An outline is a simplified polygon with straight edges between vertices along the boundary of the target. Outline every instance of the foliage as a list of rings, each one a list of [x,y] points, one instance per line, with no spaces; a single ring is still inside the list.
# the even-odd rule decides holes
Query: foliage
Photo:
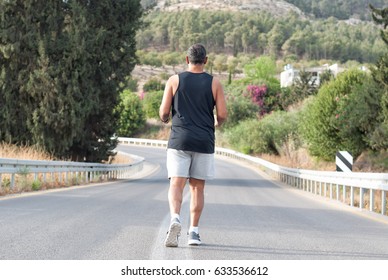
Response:
[[[286,0],[286,2],[293,4],[299,8],[304,12],[308,14],[312,14],[316,17],[320,18],[331,17],[335,17],[339,19],[347,19],[353,17],[357,17],[363,19],[370,19],[370,15],[366,7],[364,0]],[[368,0],[368,2],[377,6],[381,6],[385,3],[384,0]]]
[[[142,106],[142,102],[138,96],[134,93],[128,90],[124,90],[121,94],[120,102],[116,108],[116,111],[120,116],[118,123],[117,136],[129,137],[131,136],[144,127],[146,122],[146,118],[145,113]]]
[[[99,161],[107,157],[116,144],[116,140],[112,139],[118,117],[113,110],[119,102],[119,89],[136,64],[135,49],[135,39],[136,31],[141,25],[142,10],[139,1],[110,1],[106,0],[96,1],[25,1],[14,0],[0,2],[0,104],[0,139],[11,143],[26,144],[36,144],[57,157],[76,160]]]
[[[372,11],[372,17],[375,23],[382,25],[383,25],[383,30],[380,31],[381,37],[386,44],[388,45],[388,30],[386,30],[388,26],[388,7],[383,8],[379,9],[375,8],[370,2],[369,6]]]
[[[260,56],[244,66],[244,72],[246,76],[246,80],[253,83],[268,83],[269,85],[276,84],[276,85],[280,82],[275,78],[276,72],[276,67],[275,60],[268,56]]]
[[[373,136],[380,122],[379,117],[381,110],[381,100],[383,93],[383,91],[379,85],[370,76],[366,76],[365,79],[361,85],[356,85],[348,95],[336,98],[337,103],[339,103],[336,116],[338,123],[338,133],[343,142],[345,147],[351,147],[348,149],[352,150],[355,155],[359,155],[364,150],[370,147],[374,148],[372,143],[377,140]]]
[[[143,86],[143,91],[147,92],[152,91],[163,91],[165,85],[158,79],[156,78],[150,78]]]
[[[355,143],[350,143],[345,134],[340,133],[342,127],[339,116],[345,109],[349,102],[349,97],[357,87],[362,86],[366,78],[366,74],[358,70],[350,70],[338,75],[336,79],[323,85],[320,89],[316,97],[310,105],[305,108],[302,115],[300,130],[303,138],[308,144],[310,154],[331,162],[335,157],[336,152],[340,150],[346,150],[352,153],[354,157],[358,157],[361,147]],[[360,137],[358,134],[353,137]]]
[[[143,107],[146,114],[147,118],[150,118],[159,119],[159,109],[163,96],[163,91],[153,91],[145,93],[143,100]]]
[[[298,103],[302,101],[310,96],[315,95],[318,91],[318,86],[316,82],[316,77],[311,76],[313,74],[306,71],[299,71],[299,78],[295,80],[294,84],[289,87],[282,88],[279,97],[279,105],[284,111],[290,106]],[[329,80],[329,75],[326,79],[325,77],[324,80]]]
[[[135,92],[138,90],[138,80],[133,78],[130,76],[126,78],[125,81],[121,87],[130,91]]]
[[[312,75],[314,74],[303,70],[299,72],[299,77],[295,81],[292,87],[292,88],[296,95],[298,95],[300,100],[304,99],[309,96],[311,95],[315,95],[317,92],[317,88],[318,86],[317,81],[317,77]]]
[[[254,103],[259,106],[259,115],[261,116],[274,110],[281,108],[279,103],[280,83],[278,79],[276,79],[276,66],[275,61],[270,57],[266,56],[262,56],[255,59],[249,63],[245,65],[244,72],[246,76],[243,80],[244,83],[248,84],[247,89],[248,94],[251,98]]]
[[[258,86],[254,85],[248,85],[247,88],[248,93],[251,99],[251,101],[259,107],[259,116],[261,117],[268,113],[269,109],[266,103],[266,97],[268,90],[267,86],[265,85]]]
[[[379,116],[379,123],[371,137],[369,143],[373,149],[388,150],[388,83],[388,53],[387,49],[388,43],[388,7],[381,9],[377,9],[372,6],[370,6],[373,12],[372,15],[375,23],[383,25],[384,30],[381,30],[381,36],[385,43],[385,54],[381,56],[376,65],[372,70],[372,75],[374,79],[383,91],[383,94],[381,98],[381,108]]]
[[[137,53],[137,54],[139,58],[139,64],[142,65],[148,65],[156,67],[161,67],[163,64],[163,62],[160,56],[161,55],[156,52],[147,52],[139,50]]]
[[[361,62],[375,62],[384,52],[383,43],[379,36],[379,32],[371,22],[360,22],[356,24],[352,24],[332,18],[311,20],[302,18],[294,13],[282,18],[272,16],[268,13],[262,12],[241,12],[201,10],[185,10],[178,12],[163,12],[156,10],[145,16],[145,21],[149,23],[147,28],[138,33],[137,38],[138,48],[144,50],[167,50],[179,52],[184,52],[191,43],[201,42],[207,46],[208,53],[229,54],[237,57],[240,53],[260,55],[271,55],[277,58],[286,57],[295,57],[299,59],[315,60],[328,59],[344,62],[350,60],[355,60]],[[225,68],[225,61],[217,57],[217,72]],[[155,66],[160,63],[154,58],[150,58],[146,64]]]
[[[251,102],[250,98],[242,95],[237,95],[227,94],[226,99],[228,115],[227,121],[221,126],[227,128],[232,127],[245,120],[255,118],[258,110],[257,106]]]
[[[243,121],[234,127],[226,131],[226,136],[230,144],[236,149],[245,153],[252,153],[261,154],[265,153],[278,155],[282,153],[283,147],[287,142],[292,140],[296,143],[301,143],[298,139],[297,132],[298,114],[294,112],[277,111],[270,114],[259,120],[255,119],[251,119]]]
[[[34,180],[32,183],[31,188],[33,191],[37,191],[41,189],[42,188],[42,184],[41,181],[37,180]]]

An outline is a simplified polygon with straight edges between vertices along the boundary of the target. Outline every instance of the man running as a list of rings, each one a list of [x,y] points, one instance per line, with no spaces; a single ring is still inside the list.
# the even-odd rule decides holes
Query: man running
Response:
[[[204,71],[204,67],[207,62],[206,48],[200,44],[194,44],[188,49],[186,59],[188,70],[180,74],[171,76],[166,84],[162,101],[159,112],[162,122],[167,123],[170,117],[170,111],[172,111],[172,125],[167,152],[167,166],[170,183],[168,195],[171,217],[171,221],[165,241],[165,247],[177,247],[181,229],[180,214],[184,187],[189,179],[191,197],[190,210],[190,226],[188,234],[188,245],[201,245],[198,226],[200,218],[204,205],[204,194],[205,180],[212,179],[214,174],[215,127],[220,125],[227,119],[227,111],[223,88],[219,80]],[[214,107],[217,111],[214,116]]]

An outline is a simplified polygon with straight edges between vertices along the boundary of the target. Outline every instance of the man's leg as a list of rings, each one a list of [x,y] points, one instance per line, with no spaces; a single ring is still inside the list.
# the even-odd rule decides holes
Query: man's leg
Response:
[[[178,247],[178,239],[180,235],[181,231],[181,225],[179,217],[182,203],[183,192],[187,179],[182,177],[172,177],[170,180],[170,185],[168,195],[170,210],[171,216],[171,220],[168,232],[165,241],[165,247]]]
[[[189,182],[190,186],[191,195],[190,212],[190,223],[189,236],[188,245],[200,245],[201,243],[199,235],[198,227],[200,218],[204,207],[204,191],[205,181],[193,178],[190,178]]]
[[[187,179],[182,177],[172,177],[170,180],[170,185],[169,189],[168,196],[170,211],[171,217],[175,214],[180,214],[181,207],[183,196],[183,192]]]
[[[191,194],[190,213],[190,225],[194,227],[198,227],[199,221],[202,211],[204,207],[204,190],[205,182],[206,181],[193,178],[190,178],[189,181]]]

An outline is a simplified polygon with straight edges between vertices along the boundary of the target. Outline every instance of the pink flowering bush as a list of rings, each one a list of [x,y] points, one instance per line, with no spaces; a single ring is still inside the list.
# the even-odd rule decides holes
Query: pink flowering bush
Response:
[[[267,85],[264,84],[260,85],[248,85],[247,88],[247,94],[250,98],[253,103],[259,107],[258,114],[260,118],[261,118],[272,111],[276,110],[281,108],[280,104],[280,100],[279,93],[270,89]]]

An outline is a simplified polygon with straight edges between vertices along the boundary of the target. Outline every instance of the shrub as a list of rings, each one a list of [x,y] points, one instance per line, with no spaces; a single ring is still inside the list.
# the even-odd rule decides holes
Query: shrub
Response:
[[[34,180],[32,183],[31,189],[34,191],[37,191],[41,189],[42,185],[40,181],[38,180]]]
[[[348,133],[343,133],[343,129],[347,126],[342,121],[341,114],[347,110],[346,108],[349,104],[349,97],[355,89],[363,84],[366,78],[366,74],[358,70],[350,70],[338,75],[336,79],[326,83],[320,89],[316,97],[312,99],[311,104],[303,111],[300,129],[302,136],[308,144],[309,151],[311,155],[316,156],[327,161],[334,161],[336,152],[340,150],[346,150],[351,152],[356,158],[362,148],[362,142],[359,141],[360,133],[357,131],[352,131],[352,137],[358,140],[350,141]]]
[[[299,115],[294,112],[277,111],[265,116],[262,120],[252,119],[244,121],[226,132],[227,139],[234,148],[245,153],[252,153],[261,154],[265,153],[270,154],[282,154],[282,150],[285,143],[292,140],[296,143],[300,143],[297,132],[298,124],[297,126]]]
[[[245,120],[255,118],[258,111],[258,107],[247,97],[242,95],[238,96],[228,95],[226,97],[228,116],[227,120],[223,126],[224,128],[228,128],[232,127]]]
[[[145,126],[146,120],[141,101],[139,97],[134,93],[126,89],[120,96],[121,100],[117,107],[114,111],[120,115],[119,120],[118,129],[116,133],[120,136],[131,136],[135,133],[140,129]]]
[[[154,92],[149,92],[145,93],[143,100],[143,106],[145,113],[148,118],[152,118],[159,119],[159,109],[163,96],[163,91],[152,91]]]
[[[164,89],[164,85],[161,81],[156,78],[152,78],[146,82],[143,86],[143,91],[147,92],[152,91],[160,91]]]
[[[380,119],[382,109],[381,100],[384,93],[383,89],[369,76],[366,76],[363,84],[355,87],[350,94],[338,99],[338,103],[340,104],[336,117],[338,116],[338,122],[339,134],[345,146],[350,147],[349,149],[352,150],[355,155],[359,155],[365,148],[377,148],[374,144],[378,141],[376,132],[381,128]],[[384,137],[382,141],[386,141],[386,137]]]

